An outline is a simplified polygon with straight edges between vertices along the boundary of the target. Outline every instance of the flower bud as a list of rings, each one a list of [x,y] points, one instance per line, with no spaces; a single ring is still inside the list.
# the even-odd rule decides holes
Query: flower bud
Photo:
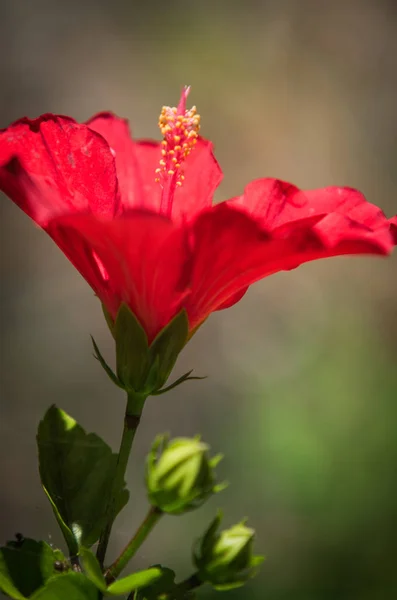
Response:
[[[218,455],[210,459],[208,455],[208,446],[197,438],[175,438],[169,442],[165,436],[158,436],[155,441],[148,457],[146,479],[149,500],[152,505],[167,513],[174,514],[180,514],[199,507],[211,494],[216,493],[225,487],[225,484],[215,485],[215,476],[214,469],[222,457]]]
[[[255,532],[246,526],[244,521],[218,533],[217,530],[223,516],[219,512],[203,537],[198,543],[199,548],[194,553],[194,563],[198,570],[198,577],[204,582],[209,582],[216,590],[225,590],[241,586],[251,577],[256,574],[256,568],[265,558],[261,556],[253,556],[252,549]]]

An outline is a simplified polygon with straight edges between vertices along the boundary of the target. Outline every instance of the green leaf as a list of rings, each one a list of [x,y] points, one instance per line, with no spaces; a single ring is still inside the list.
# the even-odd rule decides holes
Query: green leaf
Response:
[[[39,463],[40,474],[41,479],[44,491],[50,503],[63,535],[69,550],[71,556],[77,555],[78,551],[79,545],[72,530],[68,527],[63,518],[61,514],[48,489],[44,486],[43,481],[43,477],[41,474],[41,467]],[[40,451],[39,453],[39,462],[40,464]]]
[[[129,593],[133,590],[139,589],[153,584],[163,576],[163,570],[159,567],[153,567],[146,570],[140,571],[118,580],[113,583],[107,588],[106,595],[121,595]]]
[[[98,561],[93,553],[87,548],[81,547],[79,552],[84,570],[87,576],[96,586],[101,592],[105,592],[107,587],[105,579],[102,572]]]
[[[182,599],[184,597],[183,593],[175,583],[175,572],[169,568],[163,567],[160,565],[153,565],[156,567],[160,568],[162,573],[160,578],[155,582],[148,586],[141,588],[136,595],[138,600],[157,600],[162,597],[163,593],[170,600]]]
[[[46,585],[31,596],[31,600],[98,600],[99,596],[98,591],[92,582],[82,573],[69,572],[65,574],[57,576],[49,580]]]
[[[24,600],[27,598],[22,595],[19,591],[14,585],[12,581],[0,570],[0,590],[10,597],[16,600]]]
[[[36,590],[43,586],[48,579],[57,573],[54,566],[56,561],[63,561],[64,557],[61,551],[52,549],[48,544],[43,541],[36,541],[32,539],[26,538],[22,541],[12,542],[8,542],[6,546],[0,549],[0,589],[13,598],[20,600],[31,595]]]
[[[68,546],[71,555],[76,554],[80,545],[89,547],[97,541],[106,520],[106,511],[112,487],[117,460],[117,456],[103,440],[94,433],[87,434],[75,420],[56,406],[51,406],[39,425],[37,439],[39,455],[39,467],[42,484],[51,504]],[[116,515],[122,509],[128,500],[129,494],[123,481],[118,492]]]
[[[185,345],[188,338],[189,325],[186,311],[182,309],[167,326],[163,328],[152,343],[149,349],[151,365],[157,365],[156,370],[151,369],[150,377],[152,390],[155,391],[159,390],[167,380],[174,366],[178,356]]]
[[[149,366],[149,353],[147,336],[144,330],[133,313],[124,302],[120,307],[117,315],[114,329],[116,344],[117,375],[119,379],[126,388],[135,391],[142,391]]]

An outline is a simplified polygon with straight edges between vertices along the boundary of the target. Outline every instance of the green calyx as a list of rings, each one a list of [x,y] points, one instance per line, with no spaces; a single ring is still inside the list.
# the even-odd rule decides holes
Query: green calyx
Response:
[[[219,533],[218,529],[223,516],[219,512],[199,542],[194,554],[194,562],[198,570],[198,576],[204,582],[209,582],[216,590],[226,590],[241,586],[250,578],[256,574],[257,568],[265,558],[261,556],[254,556],[252,550],[255,533],[253,529],[247,527],[243,521]]]
[[[169,442],[165,436],[157,436],[147,460],[146,481],[149,500],[152,505],[169,514],[181,514],[199,507],[213,494],[223,490],[226,484],[216,484],[215,468],[221,459],[221,455],[209,458],[207,445],[201,442],[199,438],[175,438]]]
[[[136,317],[127,305],[123,303],[120,307],[114,323],[105,307],[103,307],[106,320],[116,344],[116,373],[108,366],[93,339],[94,354],[112,381],[128,393],[140,394],[145,397],[149,395],[158,395],[190,379],[199,379],[190,376],[191,371],[166,388],[162,389],[168,378],[174,366],[178,356],[188,340],[189,330],[189,325],[186,312],[183,308],[159,333],[149,346],[146,333]]]

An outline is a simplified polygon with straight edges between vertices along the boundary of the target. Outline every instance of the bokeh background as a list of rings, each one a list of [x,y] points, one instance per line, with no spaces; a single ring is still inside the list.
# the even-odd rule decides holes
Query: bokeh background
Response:
[[[228,594],[231,599],[314,600],[390,600],[397,592],[396,546],[397,516],[397,290],[396,279],[397,255],[389,259],[344,257],[305,265],[295,271],[276,275],[254,286],[237,306],[212,316],[184,350],[175,375],[192,368],[206,380],[188,383],[166,396],[148,400],[127,478],[135,499],[117,519],[110,555],[122,548],[146,511],[142,460],[159,430],[185,436],[201,432],[215,451],[227,454],[219,470],[232,485],[198,512],[182,518],[165,518],[138,554],[133,566],[141,568],[158,561],[176,569],[180,579],[191,574],[190,549],[192,539],[200,535],[220,504],[224,507],[229,526],[246,514],[257,531],[257,549],[268,556],[259,576],[244,588]],[[0,127],[23,115],[34,116],[47,111],[69,114],[82,120],[105,108],[130,118],[135,136],[158,137],[157,118],[161,105],[176,103],[182,84],[192,84],[191,99],[202,115],[202,133],[216,143],[216,154],[225,174],[217,199],[239,194],[250,179],[274,175],[306,188],[336,184],[357,187],[390,216],[397,212],[397,6],[394,0],[186,0],[165,2],[108,0],[0,0]],[[104,354],[111,360],[112,344],[95,296],[51,241],[5,198],[1,197],[1,332],[0,541],[18,532],[62,545],[53,516],[40,487],[36,462],[35,431],[44,410],[55,401],[86,428],[97,432],[116,450],[120,436],[124,401],[92,357],[89,334],[93,334]],[[203,588],[200,597],[209,599],[219,595]]]

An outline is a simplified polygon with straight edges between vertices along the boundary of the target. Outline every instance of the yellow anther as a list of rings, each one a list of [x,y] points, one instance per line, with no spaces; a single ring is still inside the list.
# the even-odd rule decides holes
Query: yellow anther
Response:
[[[180,187],[184,179],[183,170],[183,162],[188,156],[197,142],[198,134],[200,127],[200,117],[197,113],[197,109],[194,105],[190,110],[186,110],[185,105],[188,92],[188,88],[185,88],[182,93],[181,99],[177,107],[171,107],[163,106],[159,118],[159,127],[164,138],[161,144],[161,153],[160,168],[155,171],[160,176],[155,179],[160,181],[164,190],[169,190],[176,186]],[[169,177],[173,178],[170,180],[171,188],[165,186],[165,180]],[[173,194],[173,192],[168,191],[167,194]]]

